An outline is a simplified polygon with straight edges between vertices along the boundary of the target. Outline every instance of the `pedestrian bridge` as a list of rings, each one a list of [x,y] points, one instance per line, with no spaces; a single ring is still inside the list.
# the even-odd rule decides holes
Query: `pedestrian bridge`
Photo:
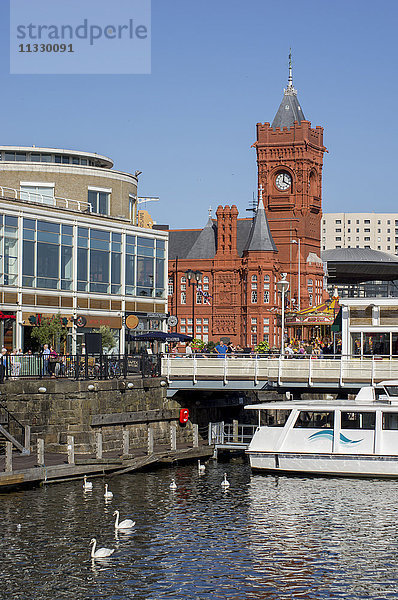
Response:
[[[248,355],[225,357],[193,355],[189,357],[172,355],[165,355],[162,359],[161,372],[168,382],[168,396],[172,396],[179,390],[267,390],[275,388],[289,389],[300,388],[318,388],[332,391],[340,388],[355,389],[389,379],[398,379],[398,357],[382,357],[376,356],[362,357],[340,356],[293,358],[271,355]]]

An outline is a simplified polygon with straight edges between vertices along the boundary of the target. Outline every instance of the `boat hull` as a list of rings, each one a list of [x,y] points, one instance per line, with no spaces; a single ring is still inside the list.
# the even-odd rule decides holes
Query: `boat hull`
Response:
[[[331,454],[320,454],[284,452],[277,453],[249,451],[248,453],[252,470],[276,473],[305,474],[331,476],[365,477],[398,478],[398,456]]]

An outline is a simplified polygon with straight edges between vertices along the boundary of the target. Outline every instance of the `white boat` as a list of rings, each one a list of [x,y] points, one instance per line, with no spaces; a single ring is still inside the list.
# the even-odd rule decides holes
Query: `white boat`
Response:
[[[376,385],[362,388],[354,400],[314,401],[289,401],[265,403],[245,406],[245,408],[258,411],[259,424],[247,451],[252,469],[269,472],[340,476],[383,477],[398,477],[398,380],[396,381],[384,381]]]

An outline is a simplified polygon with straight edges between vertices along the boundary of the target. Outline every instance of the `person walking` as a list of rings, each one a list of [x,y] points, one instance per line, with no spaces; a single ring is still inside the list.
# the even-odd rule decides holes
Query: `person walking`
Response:
[[[189,342],[186,344],[185,353],[187,357],[192,357],[193,351],[192,352],[191,342]]]

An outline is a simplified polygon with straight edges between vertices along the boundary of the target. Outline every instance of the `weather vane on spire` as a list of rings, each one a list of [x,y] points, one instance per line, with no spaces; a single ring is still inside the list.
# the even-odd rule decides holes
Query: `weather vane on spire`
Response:
[[[293,85],[292,68],[292,56],[291,47],[289,50],[289,69],[288,84],[286,90],[284,90],[285,94],[291,95],[295,95],[298,93],[297,92]]]

